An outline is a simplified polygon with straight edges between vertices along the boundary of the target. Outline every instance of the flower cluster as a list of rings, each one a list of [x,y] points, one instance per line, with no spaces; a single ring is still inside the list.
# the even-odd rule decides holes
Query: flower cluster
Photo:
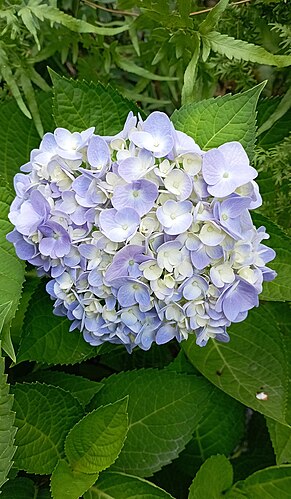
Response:
[[[93,127],[78,134],[59,128],[43,137],[39,149],[31,151],[30,162],[22,166],[14,181],[16,197],[12,204],[9,217],[15,228],[7,237],[14,245],[18,256],[37,267],[39,275],[50,276],[46,289],[54,301],[54,314],[67,316],[72,323],[71,330],[78,328],[91,346],[106,342],[124,344],[130,352],[136,345],[147,351],[154,342],[162,345],[175,337],[179,342],[195,332],[197,345],[204,346],[210,337],[225,342],[230,339],[225,329],[233,322],[243,321],[252,307],[257,306],[263,280],[272,280],[276,274],[265,265],[274,258],[275,252],[261,242],[268,237],[264,227],[254,228],[249,210],[260,206],[261,199],[255,179],[257,172],[250,164],[243,147],[237,142],[226,143],[204,153],[190,136],[176,130],[166,114],[154,112],[144,121],[130,113],[121,132],[114,136],[95,136]]]

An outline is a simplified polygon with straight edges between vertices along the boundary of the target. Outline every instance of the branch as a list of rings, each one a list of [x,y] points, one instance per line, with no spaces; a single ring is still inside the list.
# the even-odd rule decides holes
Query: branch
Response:
[[[189,16],[192,16],[201,14],[206,13],[211,11],[214,7],[210,7],[212,8],[205,9],[203,10],[190,13]],[[238,1],[230,4],[228,5],[233,6],[250,2],[252,0],[240,0]]]
[[[94,3],[89,0],[81,0],[82,2],[92,8],[98,9],[113,13],[119,15],[127,16],[138,17],[139,14],[133,12],[127,11],[118,10],[107,8],[98,4]]]

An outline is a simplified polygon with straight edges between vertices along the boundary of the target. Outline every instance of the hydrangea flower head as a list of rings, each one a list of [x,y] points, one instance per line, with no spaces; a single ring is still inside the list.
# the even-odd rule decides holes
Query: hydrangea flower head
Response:
[[[180,341],[195,333],[198,346],[205,346],[210,338],[225,342],[230,340],[226,330],[232,323],[244,320],[251,308],[257,306],[263,282],[272,280],[277,274],[265,265],[275,257],[275,252],[261,242],[268,237],[264,227],[254,228],[249,211],[261,205],[259,190],[254,178],[257,174],[240,143],[231,141],[204,153],[190,136],[175,129],[169,118],[162,112],[153,112],[146,120],[138,119],[130,112],[122,131],[113,137],[96,135],[93,128],[78,133],[59,128],[43,137],[38,150],[32,150],[30,160],[14,178],[16,196],[11,206],[9,217],[15,228],[6,238],[14,244],[17,255],[37,267],[40,276],[45,275],[50,278],[46,288],[54,302],[54,310],[57,315],[66,315],[71,322],[70,330],[79,329],[85,340],[92,345],[100,345],[105,342],[124,345],[130,353],[135,346],[147,351],[155,341],[159,346],[175,338]]]

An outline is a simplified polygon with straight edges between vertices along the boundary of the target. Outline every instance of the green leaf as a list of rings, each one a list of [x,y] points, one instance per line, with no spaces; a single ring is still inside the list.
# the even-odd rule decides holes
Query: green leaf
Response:
[[[206,62],[209,56],[211,48],[209,43],[206,38],[202,38],[202,46],[201,57],[203,62]]]
[[[167,344],[163,345],[152,344],[151,348],[147,351],[143,351],[142,349],[134,349],[130,356],[123,345],[110,345],[108,344],[102,348],[100,359],[101,364],[110,367],[115,372],[126,371],[134,369],[152,367],[163,368],[173,359],[171,348],[172,345]]]
[[[228,94],[224,96],[210,99],[184,106],[180,110],[176,110],[171,117],[176,128],[189,135],[205,150],[218,146],[229,141],[239,141],[246,149],[247,152],[251,157],[255,141],[255,129],[256,105],[260,94],[266,83],[262,83],[257,86],[240,94],[232,95]]]
[[[281,328],[281,323],[289,317],[289,308],[287,304],[270,302],[250,311],[248,318],[241,323],[234,324],[229,328],[230,342],[226,345],[211,339],[205,348],[198,348],[192,335],[182,345],[188,357],[204,376],[221,389],[247,406],[272,418],[284,424],[291,424],[291,414],[289,400],[288,373],[291,349],[291,341],[287,342],[288,338],[288,332]],[[258,394],[266,394],[263,400],[257,398]]]
[[[37,102],[36,99],[36,95],[31,81],[26,71],[21,69],[20,78],[22,90],[24,94],[36,128],[38,133],[41,138],[43,137],[44,131]]]
[[[187,357],[183,350],[180,350],[178,354],[171,363],[170,363],[163,369],[167,370],[174,371],[178,373],[192,374],[201,376],[201,373],[193,366]]]
[[[276,456],[276,461],[278,465],[286,463],[291,463],[291,428],[283,425],[269,418],[268,417],[267,422],[268,428],[274,449]]]
[[[38,5],[34,5],[30,3],[29,7],[33,15],[37,17],[41,21],[48,20],[52,23],[56,23],[60,24],[64,26],[70,30],[79,33],[92,33],[105,36],[113,36],[128,30],[129,26],[125,24],[122,26],[116,28],[100,27],[95,26],[83,20],[75,18],[66,14],[60,10],[52,6],[46,4]]]
[[[23,287],[22,294],[20,299],[18,308],[16,312],[15,316],[12,321],[10,331],[12,341],[16,351],[18,350],[22,332],[25,320],[25,315],[29,305],[32,296],[36,289],[39,285],[39,279],[36,275],[32,275],[26,274],[26,276]]]
[[[25,268],[24,262],[20,261],[16,255],[12,244],[6,240],[6,236],[13,228],[12,224],[8,221],[8,214],[13,197],[10,192],[6,183],[2,181],[0,188],[0,275],[0,306],[11,302],[3,323],[1,336],[2,340],[2,347],[9,356],[15,361],[15,356],[13,347],[10,336],[10,324],[14,316],[17,309],[21,294]]]
[[[161,371],[153,369],[143,369],[114,375],[104,381],[104,387],[93,399],[90,407],[95,407],[101,404],[106,404],[129,394],[128,412],[129,416],[129,428],[126,441],[117,461],[112,468],[117,471],[121,471],[139,476],[149,476],[176,458],[191,438],[193,432],[207,409],[207,402],[213,389],[204,379],[193,376],[189,376],[168,371]]]
[[[168,42],[163,42],[160,47],[156,53],[153,59],[151,64],[154,65],[155,65],[161,62],[166,56],[167,52],[167,48]]]
[[[291,108],[289,108],[278,120],[274,122],[270,128],[258,136],[257,144],[264,149],[267,150],[274,147],[282,142],[284,138],[287,138],[290,132],[291,120]],[[258,110],[257,120],[258,130],[265,125],[263,124],[270,119],[273,121],[272,115],[277,116],[277,108],[281,107],[280,104],[284,97],[277,96],[275,97],[260,99],[257,110]],[[287,102],[285,100],[284,109]]]
[[[222,492],[231,487],[233,478],[232,466],[226,457],[222,455],[217,455],[209,458],[201,467],[194,479],[189,490],[189,499],[215,499],[222,498]]]
[[[257,125],[259,129],[263,124],[273,113],[276,109],[279,103],[280,103],[281,97],[279,96],[273,96],[271,97],[265,97],[260,99],[258,103],[257,110]]]
[[[51,479],[51,490],[53,499],[77,499],[81,496],[94,484],[98,477],[98,473],[93,474],[89,474],[83,473],[77,471],[73,471],[65,460],[60,460],[57,465],[52,474]]]
[[[192,477],[194,472],[199,468],[206,459],[218,453],[222,453],[229,456],[240,443],[244,435],[245,429],[245,407],[232,398],[216,389],[209,398],[206,414],[199,422],[190,441],[186,446],[185,450],[180,454],[178,459],[175,461],[176,465],[181,472],[183,471]]]
[[[289,133],[291,121],[291,109],[290,109],[279,119],[265,132],[260,135],[258,139],[258,145],[266,150],[273,148],[284,140],[284,138],[287,138]]]
[[[210,32],[215,28],[223,13],[227,7],[229,3],[229,0],[220,0],[210,11],[207,16],[205,20],[200,24],[199,29],[200,33],[205,35],[206,34]]]
[[[26,383],[22,384],[17,384],[13,387],[14,399],[14,409],[16,412],[16,418],[15,422],[18,428],[15,441],[18,447],[15,456],[15,466],[30,473],[47,474],[51,474],[59,459],[63,458],[64,452],[64,441],[67,434],[71,428],[82,416],[83,412],[81,407],[77,400],[69,393],[59,388],[47,385],[36,383]]]
[[[233,454],[240,445],[244,436],[246,415],[244,406],[222,392],[216,388],[207,401],[207,409],[205,414],[198,423],[191,439],[177,459],[154,475],[154,480],[160,487],[164,488],[175,497],[183,498],[188,496],[188,490],[194,475],[206,459],[218,453],[223,453],[228,456]],[[183,369],[189,370],[188,364],[184,361]],[[274,459],[273,461],[267,461],[267,465],[271,465],[275,463]]]
[[[259,128],[257,132],[258,136],[270,129],[279,119],[283,117],[290,108],[291,106],[291,87],[290,87],[278,105],[273,113],[269,117]]]
[[[192,57],[185,71],[184,76],[184,81],[182,89],[181,101],[183,105],[191,103],[194,99],[193,94],[195,87],[195,83],[197,72],[197,65],[199,57],[200,51],[200,39],[197,34],[195,37],[195,46]],[[194,45],[194,39],[193,42]]]
[[[0,356],[0,432],[1,436],[0,443],[0,489],[7,480],[8,473],[14,461],[12,461],[16,448],[14,444],[16,429],[14,426],[15,414],[12,410],[13,401],[13,397],[9,392],[9,386],[7,383],[7,376],[4,372],[5,366],[4,358]]]
[[[21,111],[27,118],[31,119],[31,115],[24,102],[19,89],[18,85],[12,72],[6,52],[0,47],[0,73],[7,84],[18,106]]]
[[[253,474],[243,481],[237,483],[224,495],[225,499],[261,499],[265,498],[276,499],[290,499],[291,481],[291,466],[285,465],[278,467],[275,466],[261,470]]]
[[[138,33],[134,24],[132,24],[128,31],[129,31],[128,33],[133,47],[137,55],[140,57],[140,53],[139,42]],[[108,55],[110,52],[110,48],[108,52],[107,51]],[[106,72],[108,72],[111,70],[109,69],[110,70]]]
[[[2,330],[5,323],[7,319],[7,315],[9,314],[11,306],[12,306],[12,301],[7,302],[2,304],[0,304],[0,334]]]
[[[210,44],[213,51],[226,56],[229,60],[234,59],[254,62],[260,64],[271,65],[279,67],[285,67],[291,65],[291,56],[287,55],[279,55],[273,54],[267,51],[262,47],[240,40],[235,39],[232,37],[214,31],[205,35],[204,35]]]
[[[18,16],[20,16],[21,17],[23,22],[27,29],[33,36],[35,40],[38,50],[40,52],[41,48],[39,40],[37,34],[37,24],[34,19],[30,9],[28,6],[24,7],[18,11]]]
[[[84,408],[96,393],[102,388],[103,384],[88,379],[81,376],[66,373],[62,371],[39,370],[34,374],[29,377],[29,381],[37,381],[45,383],[51,385],[59,387],[71,393],[80,403]]]
[[[1,499],[36,499],[36,487],[33,481],[28,478],[24,477],[19,477],[12,480],[10,480],[4,485],[2,490]]]
[[[171,495],[166,492],[155,485],[143,479],[137,477],[116,472],[106,472],[101,474],[97,482],[89,491],[84,494],[84,499],[110,499],[173,499]]]
[[[28,73],[28,75],[33,83],[41,90],[44,92],[51,92],[51,88],[42,76],[35,70],[33,66],[29,66],[27,69]],[[47,116],[42,117],[47,121]],[[30,63],[33,63],[32,59]],[[50,115],[49,118],[51,119]],[[38,95],[37,93],[36,96]]]
[[[183,20],[186,24],[187,26],[187,22],[189,21],[189,14],[191,11],[192,5],[192,1],[190,0],[177,0],[177,7],[180,15]]]
[[[10,326],[6,325],[3,329],[0,336],[2,344],[2,348],[10,359],[14,362],[16,362],[16,358],[14,346],[12,342],[12,340],[10,330]]]
[[[22,338],[17,356],[17,363],[27,360],[35,361],[48,364],[73,364],[81,362],[97,354],[98,348],[93,347],[84,341],[82,334],[78,331],[69,332],[70,323],[68,319],[53,315],[53,304],[45,290],[39,287],[33,295],[28,309],[26,315],[25,323],[23,329]]]
[[[138,107],[133,103],[120,95],[114,89],[109,86],[105,87],[100,83],[97,84],[71,80],[59,76],[51,70],[50,73],[54,88],[54,115],[57,126],[68,128],[71,132],[84,130],[95,125],[97,134],[102,135],[113,135],[122,130],[126,117],[131,110],[135,113],[140,111]]]
[[[128,429],[128,424],[127,409],[128,399],[127,397],[112,404],[100,407],[87,415],[72,428],[67,437],[65,443],[65,451],[69,462],[73,470],[85,473],[96,473],[109,467],[117,458],[123,446]]]
[[[126,58],[122,57],[116,52],[114,55],[114,61],[117,66],[128,73],[132,73],[143,78],[156,81],[175,81],[179,78],[175,77],[171,77],[168,75],[162,76],[164,75],[158,75],[142,67],[137,65],[133,62]]]
[[[286,235],[281,229],[267,218],[259,214],[254,214],[253,219],[257,227],[261,225],[265,226],[270,238],[266,243],[276,251],[276,257],[274,261],[270,262],[269,266],[277,272],[277,276],[273,282],[265,282],[263,286],[263,292],[260,296],[260,299],[274,301],[291,301],[291,295],[290,281],[291,277],[291,238]]]
[[[12,300],[0,306],[0,336],[2,343],[2,348],[11,359],[15,362],[16,360],[14,346],[12,342],[10,327],[10,324],[7,325],[7,318],[9,314],[12,304]]]
[[[30,151],[39,146],[40,139],[38,133],[35,128],[33,121],[25,117],[18,107],[15,101],[11,100],[0,104],[0,126],[1,130],[0,141],[0,154],[1,174],[8,183],[12,186],[14,175],[19,172],[20,166],[29,161]],[[52,100],[51,95],[41,92],[36,96],[45,132],[53,130],[54,126],[51,114]]]

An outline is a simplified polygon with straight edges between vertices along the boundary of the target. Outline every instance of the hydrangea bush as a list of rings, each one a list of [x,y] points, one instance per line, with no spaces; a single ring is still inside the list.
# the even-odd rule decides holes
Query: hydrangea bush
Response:
[[[176,110],[171,117],[156,111],[146,117],[141,109],[110,87],[63,78],[52,72],[54,97],[43,96],[40,106],[46,132],[41,141],[32,122],[24,117],[14,103],[0,106],[0,122],[2,126],[0,154],[0,336],[3,354],[0,358],[0,486],[2,499],[76,499],[145,497],[167,499],[206,499],[216,491],[227,499],[249,496],[289,499],[291,478],[290,393],[288,382],[291,347],[288,330],[290,323],[290,238],[264,214],[275,182],[249,165],[255,164],[256,118],[257,102],[265,83],[247,91],[193,103]],[[10,388],[3,370],[9,373]]]
[[[94,135],[94,128],[72,133],[64,128],[58,128],[52,133],[46,133],[38,148],[31,152],[30,161],[15,175],[14,184],[16,197],[11,206],[9,217],[15,228],[6,238],[14,244],[18,257],[37,267],[38,274],[51,277],[46,288],[54,302],[54,314],[67,316],[71,323],[71,331],[77,328],[83,333],[85,341],[95,346],[107,342],[124,345],[130,353],[135,346],[147,351],[154,342],[161,345],[175,338],[180,342],[195,332],[197,345],[204,346],[210,337],[226,343],[230,340],[226,329],[232,324],[243,321],[251,308],[257,307],[263,281],[271,281],[277,274],[265,265],[275,257],[275,251],[262,243],[269,237],[264,226],[255,229],[250,212],[263,203],[255,179],[257,175],[242,145],[234,140],[204,152],[189,135],[178,130],[164,113],[154,112],[144,120],[130,112],[122,130],[114,136]]]

